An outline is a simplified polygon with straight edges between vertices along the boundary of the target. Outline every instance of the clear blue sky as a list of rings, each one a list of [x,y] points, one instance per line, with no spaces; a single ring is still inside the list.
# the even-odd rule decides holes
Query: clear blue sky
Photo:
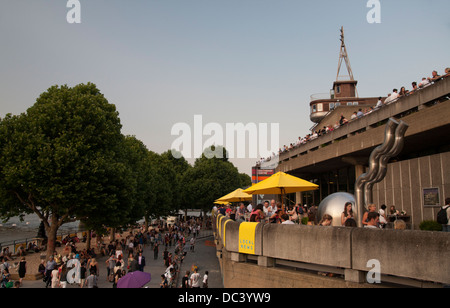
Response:
[[[364,0],[319,0],[315,1],[283,0],[81,0],[81,24],[67,24],[67,0],[0,0],[0,118],[7,113],[19,114],[34,104],[37,96],[53,85],[93,82],[119,111],[124,133],[134,135],[145,143],[150,150],[160,153],[169,149],[176,136],[171,136],[171,127],[178,122],[186,122],[193,127],[194,114],[202,115],[204,124],[215,121],[224,127],[227,122],[280,123],[280,145],[287,144],[306,134],[312,125],[309,119],[309,98],[311,94],[329,92],[336,75],[340,44],[340,27],[344,26],[348,51],[360,96],[380,96],[404,85],[409,89],[411,82],[430,75],[435,68],[440,73],[450,65],[450,1],[381,0],[381,24],[369,24],[365,17],[369,11]],[[242,172],[249,173],[256,159],[237,159],[232,161]]]

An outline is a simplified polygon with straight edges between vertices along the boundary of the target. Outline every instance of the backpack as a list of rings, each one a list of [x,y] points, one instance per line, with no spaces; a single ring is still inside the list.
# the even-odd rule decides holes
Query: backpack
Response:
[[[444,225],[448,224],[447,208],[448,210],[449,206],[448,206],[446,207],[442,207],[438,213],[437,216],[437,222]]]

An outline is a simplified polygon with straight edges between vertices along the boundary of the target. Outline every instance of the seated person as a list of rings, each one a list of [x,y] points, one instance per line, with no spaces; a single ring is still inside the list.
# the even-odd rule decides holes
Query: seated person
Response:
[[[23,246],[19,246],[17,251],[17,255],[20,256],[25,256],[26,254],[25,250]]]
[[[0,255],[0,257],[2,257],[6,260],[13,260],[12,255],[9,251],[9,247],[5,247]]]

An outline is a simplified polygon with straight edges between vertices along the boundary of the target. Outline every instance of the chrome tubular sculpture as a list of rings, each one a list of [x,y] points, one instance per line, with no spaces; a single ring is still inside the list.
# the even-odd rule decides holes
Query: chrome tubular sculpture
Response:
[[[390,118],[386,126],[384,143],[374,149],[369,158],[369,171],[361,175],[357,180],[355,184],[355,194],[357,223],[358,227],[362,227],[362,215],[366,209],[366,206],[372,202],[372,189],[374,184],[380,182],[385,178],[387,171],[387,162],[393,157],[398,155],[403,148],[404,142],[404,136],[409,125],[402,121],[398,122],[394,119]]]
[[[325,198],[320,204],[318,210],[319,218],[326,214],[333,216],[333,226],[341,226],[340,218],[346,202],[350,202],[354,205],[353,210],[354,216],[358,227],[362,227],[362,220],[363,214],[366,210],[366,206],[374,202],[372,193],[374,184],[381,182],[386,177],[387,171],[387,164],[391,158],[399,155],[403,148],[404,144],[404,136],[409,126],[403,121],[398,122],[391,117],[386,126],[384,143],[375,148],[371,154],[369,160],[369,168],[368,172],[363,174],[356,180],[355,187],[355,197],[351,194],[343,192],[334,193]]]
[[[381,182],[386,176],[387,172],[387,165],[389,161],[392,157],[398,156],[402,150],[404,145],[404,136],[409,126],[401,120],[396,129],[395,134],[395,139],[394,144],[389,152],[384,156],[380,159],[380,163],[378,173],[375,179],[366,183],[365,188],[364,194],[365,200],[365,205],[373,203],[373,195],[372,193],[374,184]]]

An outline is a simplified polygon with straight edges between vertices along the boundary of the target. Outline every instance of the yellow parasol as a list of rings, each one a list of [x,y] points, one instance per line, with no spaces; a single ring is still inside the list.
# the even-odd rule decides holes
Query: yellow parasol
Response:
[[[244,192],[251,194],[281,194],[282,204],[284,195],[290,193],[316,190],[320,187],[317,185],[302,179],[282,172],[278,172],[270,177],[244,190]]]
[[[252,195],[244,192],[243,189],[240,188],[216,200],[216,202],[234,202],[251,201],[252,199]]]
[[[225,205],[229,204],[231,202],[226,201],[222,201],[216,200],[214,203],[214,204]]]

